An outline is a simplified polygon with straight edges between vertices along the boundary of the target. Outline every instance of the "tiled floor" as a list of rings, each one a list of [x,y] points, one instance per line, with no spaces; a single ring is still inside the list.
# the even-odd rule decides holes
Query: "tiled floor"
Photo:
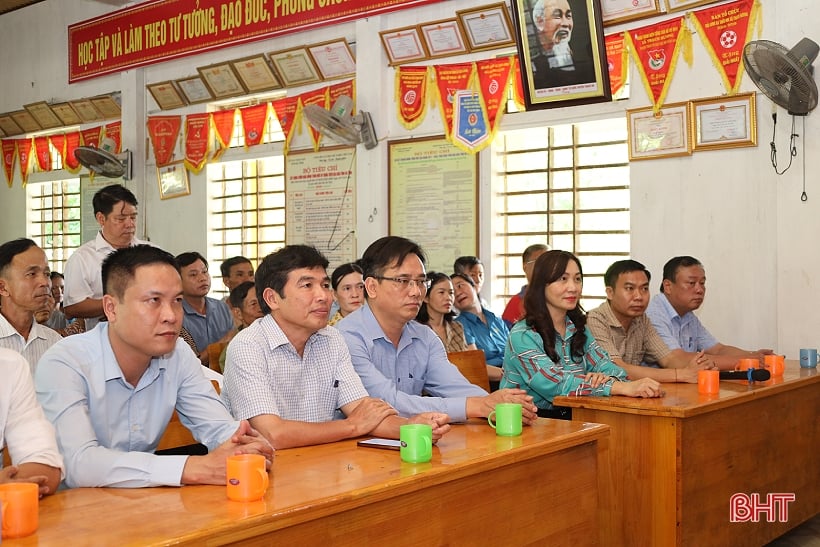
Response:
[[[820,514],[805,523],[777,539],[767,545],[767,547],[820,547]]]

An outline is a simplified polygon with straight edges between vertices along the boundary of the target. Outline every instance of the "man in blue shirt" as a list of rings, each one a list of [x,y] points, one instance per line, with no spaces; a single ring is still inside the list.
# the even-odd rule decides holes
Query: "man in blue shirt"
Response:
[[[260,453],[271,459],[274,449],[245,421],[235,422],[206,377],[195,356],[179,336],[182,320],[182,285],[173,255],[154,247],[142,245],[114,251],[102,264],[103,309],[108,320],[91,331],[65,338],[53,346],[40,360],[35,376],[37,395],[45,413],[56,429],[58,446],[65,462],[66,485],[70,487],[140,487],[191,484],[226,484],[226,457],[238,453]],[[158,456],[153,454],[175,409],[195,438],[211,450],[206,456]]]
[[[499,402],[522,403],[525,424],[535,420],[537,410],[523,389],[503,389],[488,395],[484,390],[468,382],[448,360],[442,343],[433,330],[414,321],[428,287],[425,269],[425,255],[417,244],[402,237],[386,236],[371,244],[362,256],[367,304],[344,318],[337,325],[349,348],[354,367],[370,396],[385,400],[405,416],[426,412],[444,412],[457,422],[473,417],[486,417]]]
[[[672,350],[681,349],[692,354],[703,351],[722,370],[733,370],[739,358],[756,358],[762,362],[763,355],[772,353],[772,349],[762,349],[755,351],[744,350],[733,346],[722,344],[704,327],[694,313],[703,303],[706,290],[706,279],[704,267],[696,258],[689,256],[679,256],[671,259],[664,265],[661,292],[652,299],[646,311],[647,316],[665,344]]]

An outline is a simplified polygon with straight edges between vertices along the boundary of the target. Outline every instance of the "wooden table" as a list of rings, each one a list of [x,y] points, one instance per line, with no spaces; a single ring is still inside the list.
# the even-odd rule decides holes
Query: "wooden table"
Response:
[[[605,423],[612,427],[609,443],[610,468],[602,467],[602,510],[611,545],[636,546],[724,546],[763,545],[820,512],[820,376],[815,369],[800,369],[797,361],[787,361],[785,376],[749,386],[747,381],[721,381],[719,395],[699,395],[695,384],[664,384],[666,396],[660,399],[636,399],[624,397],[557,397],[554,404],[573,407],[573,421]],[[769,493],[794,493],[797,499],[788,505],[788,522],[730,522],[730,497],[736,493],[759,493],[765,501]]]
[[[79,489],[62,491],[41,500],[39,532],[24,539],[3,541],[3,547],[22,545],[157,545],[162,544],[219,545],[237,542],[254,545],[516,545],[538,542],[543,545],[597,545],[598,535],[598,460],[606,457],[598,444],[610,434],[607,426],[541,419],[517,438],[498,437],[484,421],[458,425],[435,446],[430,464],[403,464],[397,451],[356,447],[356,440],[276,452],[270,489],[262,501],[246,503],[228,501],[223,487],[207,486],[142,489]]]

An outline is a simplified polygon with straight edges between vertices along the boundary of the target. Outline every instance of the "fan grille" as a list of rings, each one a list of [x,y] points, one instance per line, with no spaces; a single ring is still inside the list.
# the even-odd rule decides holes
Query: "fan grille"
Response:
[[[817,86],[812,76],[810,69],[806,68],[790,55],[788,50],[780,44],[764,40],[751,42],[744,47],[743,57],[744,65],[756,86],[774,102],[780,106],[786,108],[792,114],[806,114],[817,106],[818,96]]]

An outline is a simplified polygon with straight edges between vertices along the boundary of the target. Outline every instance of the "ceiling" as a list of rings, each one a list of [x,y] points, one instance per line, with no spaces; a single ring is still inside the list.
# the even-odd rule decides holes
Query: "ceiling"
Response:
[[[0,0],[0,15],[30,5],[45,1],[43,0]],[[121,7],[133,1],[131,0],[86,0],[106,4],[116,7]]]

